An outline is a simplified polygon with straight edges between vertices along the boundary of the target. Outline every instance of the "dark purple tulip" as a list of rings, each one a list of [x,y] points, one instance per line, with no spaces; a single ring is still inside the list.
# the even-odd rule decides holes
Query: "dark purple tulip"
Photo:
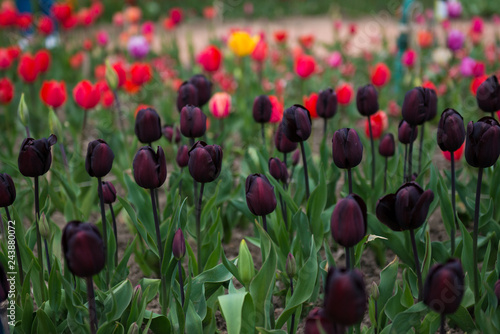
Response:
[[[278,151],[282,153],[288,153],[292,152],[297,149],[298,144],[295,142],[290,141],[286,136],[283,129],[283,123],[280,123],[280,124],[276,133],[275,138],[275,145]]]
[[[270,158],[268,164],[270,173],[276,180],[280,181],[280,180],[284,183],[286,183],[288,179],[288,172],[287,167],[282,161],[277,158]]]
[[[500,86],[497,77],[494,75],[492,75],[479,86],[476,93],[476,98],[479,108],[485,112],[495,112],[500,110]]]
[[[418,128],[414,126],[413,132],[413,136],[411,136],[411,132],[412,130],[410,124],[405,121],[406,120],[402,120],[399,124],[398,131],[398,139],[401,143],[405,144],[409,144],[415,140],[417,138],[418,134]]]
[[[266,123],[270,120],[272,112],[272,104],[268,96],[266,95],[261,95],[259,96],[258,96],[254,99],[253,108],[252,112],[254,120],[258,123]]]
[[[435,90],[421,87],[416,87],[407,92],[402,107],[402,115],[405,121],[414,126],[422,124],[426,121],[431,119],[437,114],[437,96]]]
[[[379,110],[378,97],[378,93],[376,89],[372,84],[369,84],[358,88],[356,99],[356,105],[358,110],[361,115],[366,116],[370,116],[374,114]]]
[[[196,105],[200,107],[204,106],[210,99],[212,94],[212,82],[205,77],[205,76],[201,74],[197,74],[190,78],[189,83],[195,86],[197,91],[198,102],[194,105]],[[192,103],[188,103],[186,104],[190,104]]]
[[[161,138],[162,135],[161,122],[160,118],[158,114],[154,109],[150,108],[140,109],[135,119],[135,133],[140,142],[146,144],[151,143]]]
[[[99,231],[95,225],[90,223],[83,223],[79,221],[71,221],[64,228],[62,236],[62,245],[63,251],[68,267],[73,274],[79,277],[90,277],[99,273],[104,268],[105,262],[104,244]]]
[[[190,138],[194,138],[201,137],[205,134],[206,130],[206,121],[207,117],[201,110],[201,109],[192,105],[187,105],[181,109],[180,123],[181,133],[186,137]]]
[[[50,168],[52,160],[51,148],[57,141],[57,137],[53,134],[48,137],[36,140],[32,138],[27,138],[23,140],[18,159],[18,167],[21,174],[27,177],[36,177],[45,174]]]
[[[174,141],[175,143],[179,143],[181,140],[181,133],[179,127],[170,125],[164,125],[162,129],[162,133],[169,143],[170,142]],[[174,135],[175,132],[175,137]]]
[[[252,174],[247,177],[246,182],[245,188],[246,192],[246,199],[247,205],[250,211],[255,215],[259,216],[263,216],[267,215],[271,213],[275,210],[277,203],[275,195],[274,188],[269,181],[264,175],[260,174]]]
[[[366,205],[361,197],[356,194],[350,194],[346,197],[338,201],[333,211],[331,218],[331,231],[333,239],[342,246],[347,247],[355,246],[365,236],[367,228],[367,210]]]
[[[465,129],[462,116],[457,112],[453,109],[449,108],[444,110],[442,114],[438,125],[437,134],[437,142],[441,150],[444,151],[453,152],[459,149],[463,143],[465,139]]]
[[[305,321],[304,334],[341,334],[345,333],[345,328],[339,324],[335,324],[326,317],[323,309],[316,307],[310,311]]]
[[[381,139],[379,145],[379,154],[382,156],[386,157],[390,157],[394,155],[395,151],[395,142],[394,137],[392,133],[386,133]]]
[[[300,150],[296,150],[293,154],[292,157],[292,166],[294,166],[298,165],[298,164],[300,160],[301,153]]]
[[[326,281],[324,307],[325,316],[333,322],[346,326],[351,326],[361,321],[367,308],[367,297],[361,272],[356,269],[351,270],[333,267],[329,269]]]
[[[292,253],[289,252],[287,258],[285,265],[285,272],[286,272],[288,277],[291,278],[292,278],[296,275],[297,271],[296,265],[296,261]]]
[[[495,284],[494,288],[494,292],[500,304],[500,278]]]
[[[172,246],[172,250],[174,257],[178,260],[180,260],[185,254],[186,250],[185,239],[182,230],[179,228],[176,232],[173,239]]]
[[[332,146],[333,158],[335,165],[339,168],[348,169],[356,167],[361,162],[363,154],[363,147],[359,137],[357,133],[354,129],[347,128],[343,128],[336,131],[334,134],[332,141]]]
[[[179,88],[178,90],[177,103],[177,108],[180,113],[184,106],[189,105],[197,106],[198,104],[198,92],[196,86],[189,82],[185,81]]]
[[[1,303],[7,299],[10,289],[9,284],[7,280],[6,273],[4,269],[2,264],[0,262],[0,303]]]
[[[465,151],[465,157],[469,165],[475,167],[486,168],[494,165],[498,159],[500,152],[500,125],[494,118],[488,117],[484,117],[474,124],[471,120],[467,127],[467,131]]]
[[[449,314],[453,313],[458,309],[464,294],[464,274],[461,262],[457,259],[451,259],[443,264],[436,264],[430,269],[425,282],[423,294],[423,302],[433,310],[438,313],[443,314]]]
[[[430,205],[434,198],[433,190],[428,190],[424,191],[416,182],[408,182],[400,187],[395,194],[389,194],[379,199],[376,206],[376,215],[379,220],[390,228],[395,231],[401,231],[418,228],[424,223],[428,213]]]
[[[306,108],[301,105],[296,104],[290,107],[284,111],[282,122],[283,126],[283,130],[286,136],[290,141],[295,142],[299,142],[304,141],[308,139],[311,133],[312,126],[310,113]]]
[[[107,204],[111,204],[115,202],[116,200],[116,190],[114,186],[111,182],[105,181],[103,182],[102,183],[103,195],[104,203]]]
[[[159,188],[166,181],[167,171],[166,161],[163,149],[159,145],[156,154],[150,146],[146,146],[139,149],[134,158],[133,163],[133,172],[136,183],[142,188],[151,189]]]
[[[189,156],[188,151],[189,153],[189,148],[187,145],[183,145],[179,147],[176,158],[176,161],[179,167],[182,168],[187,166],[189,161]]]
[[[219,175],[221,171],[221,166],[223,155],[222,148],[218,145],[207,145],[204,141],[199,141],[189,150],[189,158],[188,165],[190,174],[196,182],[203,183],[213,182]]]
[[[332,118],[336,114],[337,110],[337,97],[335,91],[330,88],[325,89],[319,92],[316,107],[316,112],[319,117],[327,119]]]
[[[15,186],[12,179],[9,175],[5,173],[1,173],[0,176],[0,207],[7,207],[11,205],[12,205],[16,198],[16,191]]]
[[[88,145],[85,164],[85,167],[88,173],[92,177],[104,177],[111,171],[114,158],[114,154],[110,147],[105,141],[101,139],[97,139],[89,143]]]

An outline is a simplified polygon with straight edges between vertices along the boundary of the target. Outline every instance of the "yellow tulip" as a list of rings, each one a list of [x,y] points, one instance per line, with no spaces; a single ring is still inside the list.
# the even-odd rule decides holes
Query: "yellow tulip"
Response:
[[[228,40],[228,46],[237,56],[242,57],[249,55],[252,53],[260,39],[257,35],[252,37],[250,34],[244,31],[236,31],[231,34]]]

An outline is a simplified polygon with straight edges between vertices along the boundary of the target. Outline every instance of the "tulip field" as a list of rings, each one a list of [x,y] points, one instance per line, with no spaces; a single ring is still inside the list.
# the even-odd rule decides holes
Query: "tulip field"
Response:
[[[282,17],[299,12],[306,2],[269,2],[216,1],[205,6],[198,2],[72,1],[0,1],[0,334],[63,333],[67,334],[214,333],[308,334],[500,333],[500,15],[489,4],[455,0],[396,4],[370,3],[362,19],[347,19],[342,4],[319,1],[302,14],[317,13],[321,16]],[[254,18],[273,6],[272,22]],[[307,30],[307,22],[319,29]]]

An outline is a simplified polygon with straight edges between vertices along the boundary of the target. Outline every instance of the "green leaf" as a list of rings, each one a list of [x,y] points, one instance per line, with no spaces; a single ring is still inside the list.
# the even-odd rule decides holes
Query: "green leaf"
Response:
[[[327,198],[327,191],[325,179],[324,169],[321,169],[319,183],[315,190],[311,194],[307,204],[307,214],[311,228],[312,233],[314,237],[314,243],[316,246],[316,250],[320,249],[323,239],[324,231],[322,220],[320,219],[323,211],[325,207]]]
[[[394,319],[392,328],[396,330],[391,331],[394,333],[404,333],[408,332],[411,328],[420,324],[421,322],[421,318],[428,312],[427,307],[422,303],[424,302],[419,302],[406,310],[396,315]]]
[[[272,177],[269,172],[264,173],[268,179],[275,189],[277,189],[280,194],[281,194],[283,199],[286,203],[288,208],[292,211],[292,215],[294,215],[298,210],[299,212],[299,208],[290,195],[289,192],[284,190],[281,184]]]
[[[464,307],[460,305],[456,312],[448,316],[449,319],[457,323],[460,328],[465,332],[468,333],[472,332],[477,329],[477,328],[469,312]]]
[[[250,316],[254,313],[252,298],[248,292],[244,292],[242,293],[239,292],[220,296],[218,298],[222,313],[226,321],[227,330],[228,334],[249,333],[253,332],[255,327],[254,322],[254,318]],[[247,303],[250,310],[251,308],[251,313],[243,313],[245,303]]]
[[[54,261],[52,269],[50,273],[49,280],[49,299],[50,305],[53,310],[57,315],[60,304],[62,296],[61,285],[61,279],[60,274],[59,263],[58,260]]]
[[[158,334],[167,334],[171,332],[171,326],[170,322],[167,317],[164,316],[159,314],[154,313],[146,309],[145,316],[148,320],[151,316],[151,320],[150,329],[153,333]]]
[[[132,298],[133,292],[133,288],[131,282],[127,279],[120,284],[114,287],[104,302],[104,311],[107,315],[108,322],[109,321],[117,320],[123,313],[128,306]]]
[[[380,310],[383,309],[386,303],[393,294],[394,289],[398,272],[399,259],[396,256],[393,261],[386,266],[380,273],[380,281],[379,290],[380,296],[378,300],[378,305]]]
[[[43,309],[38,309],[36,313],[37,328],[36,329],[37,333],[56,333],[56,328],[52,321],[46,314]]]

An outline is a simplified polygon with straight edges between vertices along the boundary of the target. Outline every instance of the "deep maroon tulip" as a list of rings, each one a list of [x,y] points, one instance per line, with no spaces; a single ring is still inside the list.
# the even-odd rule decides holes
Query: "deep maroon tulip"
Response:
[[[379,145],[379,154],[385,157],[390,157],[394,155],[395,151],[395,142],[394,137],[392,133],[386,133],[381,139]]]
[[[372,84],[369,84],[358,88],[356,99],[356,105],[358,110],[361,115],[366,116],[370,116],[374,114],[379,110],[378,97],[378,93],[376,89]]]
[[[159,145],[156,154],[150,146],[144,146],[136,154],[133,161],[133,172],[136,183],[142,188],[151,189],[159,188],[166,181],[167,171],[166,161],[163,149]]]
[[[336,131],[333,136],[332,143],[333,158],[335,165],[339,168],[348,169],[356,167],[361,162],[363,154],[363,147],[359,137],[357,133],[354,129],[347,128],[343,128]]]
[[[90,277],[99,273],[104,268],[105,260],[104,244],[100,234],[96,226],[90,223],[83,223],[79,221],[71,221],[64,227],[62,238],[62,245],[63,251],[68,267],[73,274],[79,277]]]
[[[300,160],[300,154],[301,156],[300,150],[298,150],[294,152],[292,156],[292,166],[294,166],[298,165],[298,164]]]
[[[311,118],[309,111],[304,107],[300,105],[296,104],[291,107],[285,110],[282,121],[283,125],[283,130],[286,136],[290,141],[295,142],[301,142],[307,140],[310,136],[312,127]]]
[[[266,95],[259,95],[261,96],[257,96],[254,100],[253,107],[253,112],[252,110],[254,120],[258,123],[266,123],[270,120],[272,112],[272,104],[268,96]]]
[[[182,230],[179,228],[176,232],[173,239],[172,244],[172,250],[174,257],[178,260],[180,260],[185,254],[186,250],[185,239]]]
[[[495,284],[494,288],[494,292],[500,304],[500,278]]]
[[[103,195],[103,199],[105,204],[111,204],[115,202],[116,200],[116,190],[114,186],[111,182],[105,181],[103,182],[102,183]]]
[[[326,281],[324,307],[325,316],[334,322],[346,326],[351,326],[361,321],[367,308],[367,297],[362,274],[357,269],[351,270],[333,267],[329,269]]]
[[[495,112],[500,110],[500,86],[497,77],[494,75],[492,75],[479,86],[476,92],[476,98],[479,108],[485,112]]]
[[[192,138],[202,137],[206,131],[206,121],[207,117],[201,110],[201,109],[192,105],[186,105],[181,111],[180,123],[181,127],[181,132],[185,137]]]
[[[405,144],[409,144],[414,141],[417,137],[418,135],[418,130],[416,126],[413,130],[413,136],[411,136],[411,125],[404,120],[400,120],[402,121],[399,123],[398,132],[398,139],[401,143]]]
[[[331,218],[331,230],[333,239],[339,244],[345,247],[351,247],[356,245],[365,236],[367,228],[367,210],[366,205],[361,197],[356,194],[350,194],[346,197],[338,201],[333,211]]]
[[[177,103],[177,108],[180,113],[183,108],[184,106],[189,105],[197,106],[198,104],[198,92],[196,86],[186,81],[180,86],[178,90]]]
[[[449,108],[444,110],[442,114],[438,125],[437,134],[437,142],[441,150],[444,151],[453,152],[459,149],[462,145],[465,139],[465,129],[462,116],[457,112],[453,109]]]
[[[426,121],[431,119],[437,114],[437,96],[435,90],[421,87],[416,87],[407,92],[402,107],[402,115],[405,121],[414,126],[422,124]]]
[[[336,114],[337,110],[337,97],[335,92],[332,88],[327,88],[327,89],[320,91],[318,95],[318,99],[316,105],[316,111],[318,116],[322,118],[327,119],[332,118]]]
[[[274,188],[269,181],[264,175],[260,174],[252,174],[247,177],[245,186],[246,194],[246,199],[247,205],[250,211],[255,215],[260,216],[264,216],[271,213],[275,210],[277,203],[275,195]]]
[[[424,223],[427,216],[430,205],[434,198],[434,195],[431,189],[424,191],[416,182],[408,182],[400,187],[395,194],[389,194],[379,199],[376,206],[376,215],[379,220],[390,228],[395,231],[401,231],[419,228]]]
[[[276,180],[280,181],[281,180],[284,184],[288,179],[288,172],[287,167],[280,159],[276,158],[270,158],[268,164],[270,173]]]
[[[200,107],[204,106],[210,99],[212,94],[212,82],[205,77],[205,76],[201,74],[197,74],[190,78],[189,83],[195,86],[197,90],[198,103],[194,105],[196,105]]]
[[[51,148],[57,141],[57,137],[53,134],[48,137],[36,140],[32,138],[27,138],[22,142],[18,160],[18,167],[21,174],[27,177],[36,177],[45,174],[50,168],[52,160]]]
[[[2,264],[0,262],[0,303],[1,303],[7,299],[10,289],[9,284],[7,280],[6,273],[4,269]]]
[[[278,151],[282,153],[288,153],[292,152],[297,149],[298,144],[289,140],[284,133],[283,123],[280,123],[280,124],[276,133],[275,138],[275,145]]]
[[[438,313],[443,314],[449,314],[453,313],[458,309],[464,294],[464,274],[460,260],[456,259],[451,259],[443,264],[436,264],[430,269],[425,282],[423,296],[423,302],[433,310]]]
[[[189,161],[189,156],[188,151],[189,153],[189,148],[187,145],[183,145],[179,147],[176,158],[176,161],[179,167],[182,168],[187,166]]]
[[[88,173],[92,177],[104,177],[111,171],[114,158],[114,154],[110,147],[103,139],[98,139],[93,141],[88,144],[86,159],[85,163],[85,167]]]
[[[221,171],[221,166],[223,155],[222,148],[218,145],[208,145],[202,141],[198,141],[190,150],[188,153],[189,157],[188,165],[190,174],[196,182],[203,183],[213,182],[219,175]]]
[[[16,191],[15,186],[12,179],[9,175],[5,173],[1,173],[0,176],[0,207],[7,207],[11,205],[12,205],[16,198]]]
[[[305,321],[304,334],[341,334],[345,333],[345,329],[342,325],[336,324],[331,321],[326,317],[323,309],[316,307],[310,311]]]
[[[175,126],[176,127],[169,125],[165,125],[162,129],[163,134],[169,143],[170,142],[174,141],[175,143],[179,143],[181,140],[181,133],[179,127]]]
[[[160,118],[157,112],[152,108],[146,108],[140,110],[137,115],[135,119],[135,133],[140,142],[146,144],[151,143],[161,138],[162,135],[161,122]]]
[[[494,118],[488,117],[484,117],[474,124],[471,120],[467,127],[467,131],[465,151],[465,157],[469,165],[475,167],[486,168],[494,165],[498,159],[500,152],[500,125]]]

